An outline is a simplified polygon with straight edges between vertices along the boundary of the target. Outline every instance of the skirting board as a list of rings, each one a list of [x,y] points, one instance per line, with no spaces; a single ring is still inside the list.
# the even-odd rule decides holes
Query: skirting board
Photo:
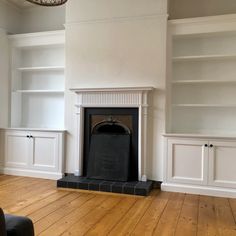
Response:
[[[203,186],[186,185],[180,184],[166,183],[162,183],[161,188],[162,191],[179,192],[184,193],[197,194],[211,196],[221,197],[225,197],[236,198],[236,189],[226,188],[215,187]]]
[[[61,173],[48,172],[44,171],[33,170],[21,169],[12,168],[0,167],[0,173],[3,174],[19,176],[32,177],[37,178],[48,179],[57,180],[63,177],[65,175]]]

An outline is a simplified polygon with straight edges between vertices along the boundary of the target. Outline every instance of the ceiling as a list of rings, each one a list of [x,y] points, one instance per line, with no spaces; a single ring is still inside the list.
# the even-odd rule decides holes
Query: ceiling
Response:
[[[25,0],[6,0],[11,3],[12,3],[18,7],[21,8],[25,8],[33,6],[33,4],[28,2]]]

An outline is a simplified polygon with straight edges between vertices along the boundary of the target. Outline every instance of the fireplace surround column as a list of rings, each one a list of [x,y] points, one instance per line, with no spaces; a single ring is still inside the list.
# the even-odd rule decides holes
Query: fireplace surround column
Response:
[[[139,181],[146,181],[147,179],[146,167],[147,157],[147,126],[149,105],[148,102],[148,96],[150,92],[155,88],[152,87],[123,87],[119,88],[74,88],[70,90],[77,94],[76,110],[77,120],[77,138],[76,136],[77,141],[75,147],[75,169],[74,174],[79,176],[83,176],[83,156],[84,122],[84,108],[90,108],[88,107],[99,108],[106,108],[110,107],[119,108],[138,108],[139,112],[138,149],[138,175]]]

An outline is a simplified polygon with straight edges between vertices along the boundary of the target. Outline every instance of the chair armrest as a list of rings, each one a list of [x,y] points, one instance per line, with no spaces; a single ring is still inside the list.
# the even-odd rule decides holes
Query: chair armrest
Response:
[[[5,236],[7,236],[6,229],[5,219],[3,210],[0,208],[0,235]]]

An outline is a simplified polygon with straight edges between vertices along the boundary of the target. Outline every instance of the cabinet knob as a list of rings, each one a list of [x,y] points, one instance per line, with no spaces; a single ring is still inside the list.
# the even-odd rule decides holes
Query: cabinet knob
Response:
[[[211,149],[213,146],[213,144],[210,144]]]
[[[31,136],[30,134],[30,138],[33,138],[32,134]]]
[[[208,147],[208,144],[203,145],[206,147]]]
[[[30,136],[28,135],[25,137],[30,138]]]

